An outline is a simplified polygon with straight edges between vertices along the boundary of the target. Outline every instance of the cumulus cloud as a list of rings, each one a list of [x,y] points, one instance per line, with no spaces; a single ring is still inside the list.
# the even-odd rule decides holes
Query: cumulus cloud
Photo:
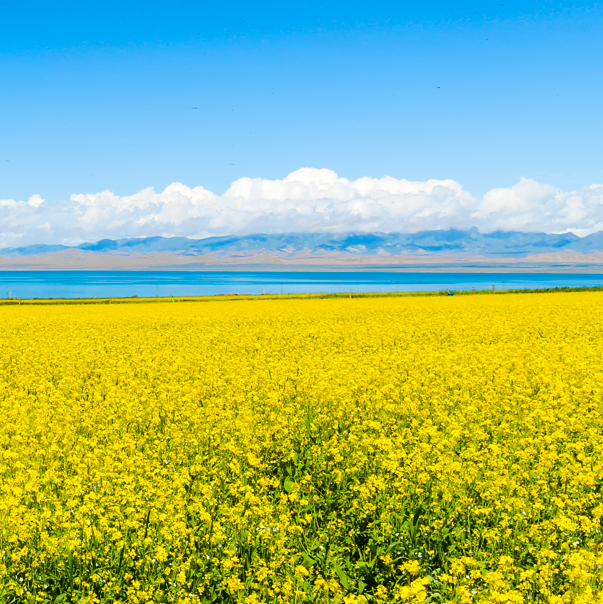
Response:
[[[573,231],[581,235],[603,229],[603,185],[595,184],[569,192],[525,178],[512,187],[491,190],[481,198],[473,196],[454,180],[432,180],[417,182],[389,177],[348,180],[327,169],[302,168],[279,180],[242,178],[235,181],[224,195],[219,196],[201,187],[190,188],[180,183],[173,183],[160,194],[149,188],[130,196],[118,196],[108,191],[92,194],[74,194],[67,201],[47,202],[36,194],[27,201],[0,200],[0,247],[12,247],[43,243],[72,245],[100,239],[157,236],[182,236],[196,238],[236,234],[294,232],[415,232],[420,230],[477,227],[484,232],[499,230],[558,232]]]

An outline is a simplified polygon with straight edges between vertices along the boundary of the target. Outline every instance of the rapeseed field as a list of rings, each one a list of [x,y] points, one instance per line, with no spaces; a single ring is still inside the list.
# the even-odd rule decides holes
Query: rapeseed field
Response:
[[[0,602],[91,603],[128,602],[229,603],[548,602],[557,604],[599,602],[602,590],[603,372],[603,293],[572,293],[366,299],[296,300],[0,308]]]

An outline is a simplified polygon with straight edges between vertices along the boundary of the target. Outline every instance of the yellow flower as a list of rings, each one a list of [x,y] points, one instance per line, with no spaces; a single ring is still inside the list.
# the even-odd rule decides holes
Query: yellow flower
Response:
[[[2,336],[0,360],[0,591],[9,602],[63,597],[64,601],[198,604],[213,599],[304,604],[320,600],[353,604],[375,601],[525,602],[590,604],[603,598],[603,495],[603,292],[463,296],[409,295],[345,299],[306,297],[282,300],[192,300],[184,304],[150,303],[0,305]]]
[[[414,560],[410,560],[402,564],[402,568],[412,575],[418,575],[421,570],[421,566],[418,561]]]

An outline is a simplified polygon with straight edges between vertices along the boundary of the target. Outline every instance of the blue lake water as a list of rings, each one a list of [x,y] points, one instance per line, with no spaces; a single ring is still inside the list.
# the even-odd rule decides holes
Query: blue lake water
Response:
[[[401,292],[451,290],[492,289],[493,285],[499,290],[599,286],[603,285],[603,274],[539,273],[467,273],[336,271],[246,271],[0,271],[0,298],[84,298],[176,296],[208,296],[224,294],[281,294],[359,292]]]

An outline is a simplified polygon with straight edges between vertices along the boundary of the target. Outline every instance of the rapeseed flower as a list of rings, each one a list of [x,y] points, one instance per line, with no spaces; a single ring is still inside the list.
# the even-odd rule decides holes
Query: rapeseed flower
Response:
[[[0,602],[170,602],[193,604],[216,602],[326,603],[439,602],[589,603],[600,601],[603,577],[603,495],[603,295],[596,293],[317,300],[288,300],[88,306],[2,307],[0,370]]]

